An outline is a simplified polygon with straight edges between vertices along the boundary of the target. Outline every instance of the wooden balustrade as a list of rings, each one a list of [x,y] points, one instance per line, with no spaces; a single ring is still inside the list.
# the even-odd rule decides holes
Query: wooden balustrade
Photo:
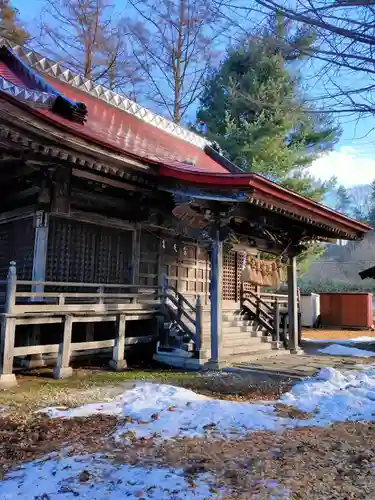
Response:
[[[202,306],[200,296],[197,296],[195,305],[191,304],[183,295],[163,281],[162,286],[149,286],[134,284],[117,284],[34,281],[17,279],[15,262],[10,262],[7,279],[0,282],[1,329],[0,386],[4,387],[16,383],[13,371],[13,360],[15,356],[25,356],[39,354],[57,354],[57,362],[54,372],[55,377],[62,378],[71,375],[70,360],[72,352],[83,350],[112,348],[113,352],[111,366],[117,370],[125,369],[126,365],[124,358],[125,345],[140,342],[151,342],[154,336],[147,336],[126,338],[125,327],[127,321],[154,318],[156,313],[161,312],[161,305],[173,305],[176,309],[176,316],[180,324],[194,341],[196,350],[200,349],[202,334]],[[54,323],[63,325],[63,336],[60,344],[23,346],[15,347],[15,329],[17,325],[37,325]],[[72,328],[74,323],[92,323],[113,320],[117,325],[115,339],[72,343]],[[190,324],[190,328],[186,326],[186,321]]]
[[[194,342],[196,352],[199,352],[201,344],[203,324],[202,319],[202,310],[203,308],[200,295],[196,295],[196,301],[194,305],[173,287],[168,285],[166,275],[162,276],[161,298],[163,305],[168,308],[169,313],[177,323],[190,337]],[[187,319],[188,324],[185,323]]]
[[[255,293],[251,291],[242,291],[241,298],[241,307],[249,312],[254,316],[259,325],[264,327],[267,332],[278,345],[282,337],[285,347],[287,347],[287,329],[288,307],[288,295],[271,293]],[[301,327],[301,314],[299,310],[298,315],[298,328],[300,333]],[[297,306],[300,310],[300,295],[298,291],[297,296]]]

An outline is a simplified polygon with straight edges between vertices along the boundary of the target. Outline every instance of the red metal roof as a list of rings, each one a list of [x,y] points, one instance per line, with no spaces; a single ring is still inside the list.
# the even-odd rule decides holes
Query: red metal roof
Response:
[[[142,120],[103,101],[58,80],[46,77],[49,84],[66,97],[74,101],[83,102],[87,108],[87,122],[83,124],[65,119],[49,110],[19,102],[9,95],[5,97],[25,107],[33,114],[57,127],[121,155],[134,157],[159,166],[159,175],[201,185],[210,185],[230,189],[231,187],[251,189],[270,203],[281,204],[296,212],[301,212],[312,220],[316,217],[340,226],[345,231],[362,235],[372,229],[370,226],[351,219],[307,198],[282,187],[256,174],[232,174],[197,147],[182,139],[174,136]],[[25,87],[27,80],[16,74],[0,59],[0,76],[16,85]]]
[[[10,70],[4,62],[0,60],[0,75],[8,81],[16,85],[20,86],[24,86],[24,82],[23,81],[19,76],[15,75],[13,71]]]
[[[54,88],[62,93],[71,100],[82,102],[86,104],[88,113],[86,123],[82,125],[63,118],[48,110],[29,106],[30,111],[34,114],[44,118],[55,125],[83,138],[96,143],[119,154],[129,155],[145,161],[167,164],[173,166],[184,166],[186,161],[192,169],[197,170],[222,173],[228,171],[209,157],[201,149],[158,128],[141,120],[136,117],[86,93],[52,78],[45,78]],[[25,87],[25,83],[4,62],[0,61],[0,76],[16,85]]]
[[[159,174],[162,176],[181,180],[202,186],[215,186],[223,188],[230,186],[235,188],[252,189],[254,193],[260,197],[269,204],[284,208],[298,213],[312,220],[316,219],[329,221],[341,226],[343,230],[360,234],[368,233],[372,227],[333,210],[313,200],[281,186],[255,173],[237,174],[224,173],[220,174],[213,174],[206,172],[194,172],[190,169],[186,168],[175,168],[164,165],[159,168]]]

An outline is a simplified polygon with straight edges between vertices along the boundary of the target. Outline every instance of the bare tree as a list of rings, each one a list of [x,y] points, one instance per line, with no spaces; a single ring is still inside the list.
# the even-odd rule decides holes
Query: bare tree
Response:
[[[375,42],[375,31],[374,27],[375,11],[375,2],[371,0],[288,0],[254,0],[249,6],[239,2],[228,2],[223,6],[228,6],[247,17],[250,11],[261,18],[265,14],[276,13],[296,22],[303,29],[310,28],[316,37],[316,43],[311,47],[307,47],[307,53],[315,58],[320,64],[315,64],[315,77],[320,79],[320,87],[322,87],[322,95],[317,97],[317,101],[330,107],[330,113],[333,109],[338,113],[349,113],[372,114],[375,110],[375,56],[374,52]]]
[[[38,40],[40,45],[57,60],[61,61],[90,80],[105,84],[114,90],[121,89],[130,93],[134,93],[134,89],[141,79],[139,66],[133,57],[128,45],[128,34],[126,30],[126,23],[116,13],[113,5],[106,0],[46,0],[41,21],[41,35]]]
[[[158,108],[166,112],[174,122],[179,123],[186,118],[189,109],[201,94],[205,77],[211,66],[220,53],[220,40],[225,35],[226,23],[225,18],[221,15],[219,7],[214,5],[212,0],[127,0],[133,10],[135,20],[131,24],[132,29],[133,47],[136,51],[135,56],[147,77],[149,90],[147,98]]]
[[[11,4],[9,0],[0,0],[0,35],[17,44],[23,44],[29,39],[29,35],[25,28],[21,24],[18,18],[19,11],[14,8]]]

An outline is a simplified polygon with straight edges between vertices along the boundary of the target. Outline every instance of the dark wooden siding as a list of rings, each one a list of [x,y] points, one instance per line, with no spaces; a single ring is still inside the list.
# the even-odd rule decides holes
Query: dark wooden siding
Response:
[[[140,241],[140,253],[139,276],[139,283],[143,285],[157,285],[158,283],[159,256],[160,238],[152,232],[143,229],[141,232]]]
[[[21,279],[28,280],[32,278],[33,260],[35,232],[34,227],[34,217],[28,217],[12,221],[0,225],[0,273],[1,279],[5,279],[7,274],[10,261],[15,261],[17,266],[17,276]]]
[[[107,283],[126,283],[130,281],[132,260],[132,232],[126,230],[78,221],[71,219],[51,216],[50,220],[46,276],[47,280],[54,281],[92,282]]]

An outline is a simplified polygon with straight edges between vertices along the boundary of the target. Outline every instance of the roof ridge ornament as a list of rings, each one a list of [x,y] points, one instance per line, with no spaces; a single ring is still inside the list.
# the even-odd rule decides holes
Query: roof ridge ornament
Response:
[[[0,58],[18,78],[20,82],[18,85],[9,81],[5,78],[0,76],[0,89],[9,95],[19,100],[32,103],[36,106],[46,107],[66,119],[83,124],[86,120],[87,114],[87,109],[84,103],[72,101],[63,94],[57,91],[53,86],[48,84],[41,76],[33,71],[30,66],[21,60],[8,44],[1,44],[0,38]]]
[[[147,123],[187,142],[203,150],[205,146],[211,144],[205,138],[159,115],[121,95],[103,86],[83,77],[60,64],[30,49],[26,46],[17,45],[0,36],[0,45],[4,45],[11,49],[14,53],[36,71],[48,75],[72,86],[83,92],[102,100],[108,104],[128,113]]]

